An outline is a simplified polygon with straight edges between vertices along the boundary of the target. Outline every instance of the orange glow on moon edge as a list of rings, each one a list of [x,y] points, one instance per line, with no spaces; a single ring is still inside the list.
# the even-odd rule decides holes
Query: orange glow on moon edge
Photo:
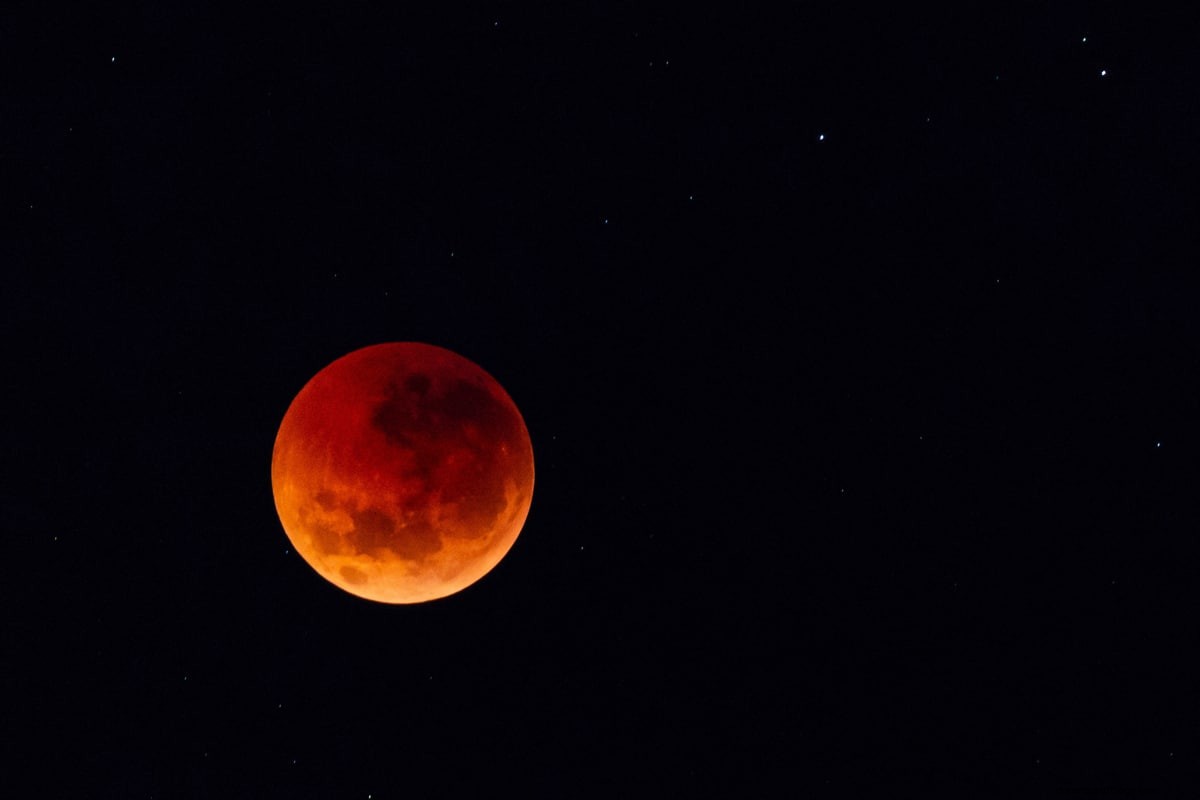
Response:
[[[283,527],[296,550],[319,575],[351,594],[378,602],[398,604],[418,603],[451,595],[475,583],[496,566],[513,545],[526,520],[531,503],[534,480],[533,452],[528,431],[517,407],[498,382],[476,364],[448,350],[427,344],[403,342],[368,346],[341,357],[317,373],[297,394],[282,420],[273,449],[271,479],[276,508]]]

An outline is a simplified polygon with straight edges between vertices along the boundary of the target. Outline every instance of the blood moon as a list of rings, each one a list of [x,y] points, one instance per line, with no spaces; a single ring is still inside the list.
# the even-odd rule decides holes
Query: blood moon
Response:
[[[493,568],[512,547],[528,516],[534,481],[533,453],[528,430],[516,406],[498,382],[476,364],[448,350],[423,343],[403,342],[373,345],[342,356],[316,374],[293,400],[280,425],[272,455],[272,485],[276,507],[285,532],[300,555],[323,577],[351,594],[383,603],[417,603],[450,595],[476,582]]]

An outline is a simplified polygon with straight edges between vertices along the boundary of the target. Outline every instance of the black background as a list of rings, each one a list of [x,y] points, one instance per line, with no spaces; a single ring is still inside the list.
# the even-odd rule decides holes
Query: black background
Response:
[[[1195,576],[1200,459],[1196,251],[1197,31],[1193,21],[1114,2],[930,10],[807,3],[775,11],[608,2],[534,9],[524,4],[233,5],[111,3],[87,10],[19,3],[1,12],[0,165],[6,413],[3,479],[9,554],[4,641],[9,664],[6,760],[50,797],[461,797],[518,787],[535,796],[796,792],[854,786],[1014,790],[1082,796],[1194,786],[1197,779]],[[538,479],[528,523],[513,550],[489,576],[456,596],[416,607],[369,604],[328,585],[292,552],[273,509],[269,469],[274,433],[295,392],[319,369],[350,350],[384,341],[425,341],[458,351],[496,376],[521,408],[533,440]]]

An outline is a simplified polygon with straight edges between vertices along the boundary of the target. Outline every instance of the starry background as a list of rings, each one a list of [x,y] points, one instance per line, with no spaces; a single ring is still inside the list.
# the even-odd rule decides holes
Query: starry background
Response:
[[[941,11],[810,4],[779,11],[598,2],[548,10],[507,3],[437,8],[114,3],[84,11],[20,2],[0,12],[0,187],[5,416],[3,478],[8,554],[6,763],[35,777],[40,797],[452,797],[516,786],[535,796],[798,792],[859,786],[1006,790],[1095,797],[1196,785],[1195,576],[1200,450],[1196,253],[1197,70],[1194,20],[1112,2]],[[507,388],[529,425],[539,472],[529,522],[505,561],[477,585],[437,603],[404,607],[366,603],[325,584],[292,552],[273,509],[268,468],[275,430],[294,394],[321,367],[358,346],[405,339],[440,344],[478,362]]]

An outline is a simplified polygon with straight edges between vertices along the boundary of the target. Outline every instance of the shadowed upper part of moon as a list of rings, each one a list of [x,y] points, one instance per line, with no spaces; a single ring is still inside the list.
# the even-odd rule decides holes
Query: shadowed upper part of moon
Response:
[[[375,408],[370,421],[393,447],[411,454],[413,485],[428,487],[442,504],[452,504],[463,526],[454,530],[464,534],[487,529],[506,507],[504,460],[519,453],[524,424],[511,406],[486,388],[464,379],[436,380],[422,373],[415,373],[389,384],[383,401]],[[426,508],[431,498],[422,495],[411,499],[413,508]]]
[[[392,443],[401,447],[410,447],[419,442],[439,441],[449,447],[456,445],[475,448],[481,443],[511,442],[521,434],[522,424],[516,413],[490,391],[467,380],[439,381],[437,386],[428,375],[417,373],[388,385],[385,399],[373,410],[372,423]]]

